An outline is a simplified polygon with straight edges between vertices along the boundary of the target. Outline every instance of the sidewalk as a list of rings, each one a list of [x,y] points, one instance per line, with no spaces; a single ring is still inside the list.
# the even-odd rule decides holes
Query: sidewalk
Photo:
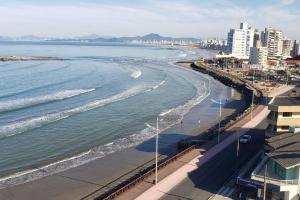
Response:
[[[187,177],[189,173],[200,167],[205,163],[232,143],[237,139],[237,135],[242,135],[252,128],[256,127],[262,120],[266,118],[269,113],[267,106],[260,105],[257,109],[262,106],[262,110],[258,114],[254,114],[253,119],[244,124],[241,128],[234,133],[229,136],[218,145],[214,146],[203,155],[199,155],[192,160],[158,183],[157,186],[153,186],[135,199],[138,200],[155,200],[161,198],[173,188]],[[270,95],[272,97],[277,96],[286,92],[292,88],[292,86],[285,87],[279,88]]]

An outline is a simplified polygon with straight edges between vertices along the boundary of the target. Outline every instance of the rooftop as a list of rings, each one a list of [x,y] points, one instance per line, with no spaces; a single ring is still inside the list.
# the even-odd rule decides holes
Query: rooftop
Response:
[[[283,167],[287,169],[290,168],[300,165],[300,151],[298,150],[299,151],[285,152],[276,151],[274,152],[266,154],[273,159],[279,164]],[[299,146],[300,148],[300,145],[298,145]]]
[[[281,134],[273,137],[266,140],[267,145],[271,147],[274,150],[266,155],[273,159],[278,163],[285,168],[290,168],[295,166],[300,165],[300,133],[287,133],[285,134]]]
[[[258,181],[264,182],[265,171],[266,173],[266,177],[268,181],[268,187],[274,187],[274,185],[281,186],[298,184],[298,180],[292,180],[294,179],[288,180],[279,176],[275,173],[273,172],[271,162],[270,164],[270,160],[265,157],[258,165],[252,173],[251,175],[251,179]],[[266,168],[266,172],[265,170]]]
[[[270,104],[270,105],[279,106],[300,106],[300,97],[283,96],[277,96],[279,97],[275,97],[271,103]]]
[[[268,139],[266,139],[266,143],[273,148],[276,149],[284,148],[296,143],[299,143],[300,141],[300,133],[296,133],[294,134],[290,133],[286,133],[284,134],[280,134],[276,136],[272,137]]]

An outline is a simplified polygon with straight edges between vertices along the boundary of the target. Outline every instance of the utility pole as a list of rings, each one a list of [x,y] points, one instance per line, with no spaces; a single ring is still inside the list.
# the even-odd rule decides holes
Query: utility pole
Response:
[[[221,124],[222,114],[222,105],[221,98],[220,96],[219,109],[219,123],[218,138],[218,145],[220,142],[220,124],[221,126],[220,122]]]
[[[266,194],[267,186],[266,182],[267,170],[267,161],[266,163],[264,173],[264,187],[263,196],[263,200],[266,200]]]
[[[286,69],[286,85],[288,85],[288,71],[289,71],[287,66]]]
[[[253,110],[254,96],[254,89],[253,87],[252,93],[252,97],[251,110],[251,121],[253,117]]]
[[[238,159],[239,155],[240,143],[239,145],[240,141],[240,135],[238,131],[237,132],[237,146],[236,161],[236,166],[235,171],[236,169],[236,173],[238,176]]]

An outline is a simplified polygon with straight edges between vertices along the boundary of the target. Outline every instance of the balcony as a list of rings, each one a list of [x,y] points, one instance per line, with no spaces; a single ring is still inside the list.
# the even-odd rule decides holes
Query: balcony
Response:
[[[287,180],[280,177],[272,171],[272,167],[270,163],[269,162],[268,157],[265,157],[259,164],[252,173],[251,175],[251,179],[262,182],[264,182],[265,169],[265,165],[268,163],[267,167],[266,176],[266,183],[269,184],[276,186],[278,186],[280,191],[284,191],[284,187],[289,186],[294,186],[298,187],[298,179],[295,179]]]

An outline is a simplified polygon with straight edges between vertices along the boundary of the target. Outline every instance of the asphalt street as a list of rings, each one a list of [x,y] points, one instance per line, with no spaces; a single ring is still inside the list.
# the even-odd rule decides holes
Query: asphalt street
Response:
[[[264,141],[264,134],[267,124],[265,119],[263,122],[259,124],[256,128],[249,131],[246,133],[252,136],[251,142],[247,144],[240,144],[240,152],[237,160],[237,141],[231,144],[209,161],[196,170],[190,173],[188,177],[178,185],[169,192],[165,194],[162,199],[167,200],[204,200],[208,199],[211,195],[215,193],[225,184],[227,180],[235,175],[237,171],[243,166],[263,147]]]

